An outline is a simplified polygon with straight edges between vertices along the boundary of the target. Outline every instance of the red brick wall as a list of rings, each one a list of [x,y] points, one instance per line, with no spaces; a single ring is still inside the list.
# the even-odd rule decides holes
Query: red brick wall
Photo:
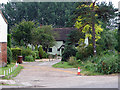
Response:
[[[0,55],[0,63],[3,62],[7,63],[7,43],[6,42],[2,42],[2,44],[0,41],[1,50]]]

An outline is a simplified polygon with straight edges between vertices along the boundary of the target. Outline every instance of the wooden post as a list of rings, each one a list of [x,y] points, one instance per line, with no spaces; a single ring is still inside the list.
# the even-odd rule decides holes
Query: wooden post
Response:
[[[4,71],[4,77],[5,75],[5,69]]]

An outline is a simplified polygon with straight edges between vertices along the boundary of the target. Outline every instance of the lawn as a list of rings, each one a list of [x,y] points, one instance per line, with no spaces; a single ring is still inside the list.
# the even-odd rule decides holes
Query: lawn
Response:
[[[18,66],[13,72],[12,72],[4,77],[2,78],[5,79],[11,79],[12,77],[16,77],[19,73],[21,70],[22,68],[23,70],[23,67],[19,65]],[[14,67],[15,63],[11,63],[13,64],[9,64],[5,67],[0,68],[0,72],[1,70],[0,75],[4,75],[4,70],[9,70],[9,68]]]

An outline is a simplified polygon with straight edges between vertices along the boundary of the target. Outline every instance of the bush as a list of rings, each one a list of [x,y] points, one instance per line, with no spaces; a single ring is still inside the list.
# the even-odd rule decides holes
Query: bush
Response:
[[[36,54],[33,50],[32,53],[31,53],[33,57],[34,61],[36,58]]]
[[[40,46],[39,49],[39,56],[41,60],[43,57],[44,52],[42,46]]]
[[[68,60],[71,56],[75,56],[77,51],[72,45],[67,45],[64,50],[62,56],[62,61],[68,61]]]
[[[43,58],[48,58],[48,54],[44,51],[42,59]]]
[[[8,46],[7,48],[7,60],[8,64],[10,64],[12,60],[12,52],[10,48]]]
[[[8,43],[7,41],[7,45],[10,49],[11,47],[11,34],[8,34],[7,37]]]
[[[76,66],[77,65],[77,61],[75,56],[74,58],[73,56],[69,58],[68,63],[69,65],[73,65]]]
[[[33,56],[25,56],[25,61],[32,61],[30,62],[34,61],[34,60]]]
[[[91,45],[86,46],[88,47],[80,47],[78,48],[78,52],[76,54],[76,58],[82,60],[82,61],[87,60],[85,59],[91,56],[93,56],[93,46]],[[96,48],[97,53],[98,55],[103,51],[101,47],[97,45]]]
[[[118,68],[119,64],[118,59],[118,54],[112,53],[107,53],[101,57],[100,58],[96,67],[97,71],[101,73],[107,74],[116,73],[120,72],[120,70]]]
[[[118,67],[119,65],[118,56],[117,52],[111,51],[109,50],[104,52],[99,56],[97,56],[91,57],[87,59],[87,63],[85,63],[84,67],[88,70],[92,70],[92,71],[101,73],[106,74],[119,73],[120,71],[120,69]]]
[[[32,50],[28,48],[22,48],[22,52],[23,60],[25,59],[25,55],[26,56],[32,55]]]
[[[39,59],[39,51],[33,51],[35,54],[35,58],[38,59]]]
[[[19,48],[11,48],[12,54],[12,56],[13,60],[17,60],[19,58],[17,57],[21,55],[21,51],[23,51]]]

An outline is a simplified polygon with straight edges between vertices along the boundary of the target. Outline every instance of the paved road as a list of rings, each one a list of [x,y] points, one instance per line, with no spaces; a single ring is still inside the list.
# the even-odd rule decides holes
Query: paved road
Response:
[[[24,68],[17,77],[14,78],[14,79],[18,85],[16,86],[3,86],[3,88],[25,87],[29,88],[33,87],[31,88],[118,88],[118,76],[77,76],[77,69],[73,68],[74,69],[67,69],[57,68],[53,68],[52,65],[60,61],[61,60],[54,60],[56,61],[44,62],[37,62],[27,63],[21,64],[25,67]]]

